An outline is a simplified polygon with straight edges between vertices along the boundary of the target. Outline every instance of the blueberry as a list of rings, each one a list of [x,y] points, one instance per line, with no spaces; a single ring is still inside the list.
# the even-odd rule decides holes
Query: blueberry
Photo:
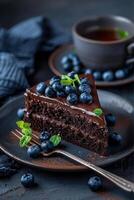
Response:
[[[80,96],[79,99],[80,97],[80,102],[83,103],[92,103],[92,96],[89,94],[85,92],[83,94],[82,92]]]
[[[77,94],[73,93],[69,94],[67,97],[67,101],[68,103],[73,105],[78,103],[78,98]]]
[[[27,152],[28,155],[33,158],[37,158],[40,154],[41,153],[41,149],[39,145],[34,144],[34,145],[28,147]]]
[[[85,69],[84,74],[87,75],[92,74],[92,70],[90,69]]]
[[[58,82],[54,82],[52,86],[52,87],[55,92],[64,90],[63,85],[62,85]]]
[[[48,152],[52,150],[53,150],[54,147],[52,142],[48,140],[46,141],[45,141],[41,143],[41,147],[42,151],[47,153]]]
[[[110,114],[106,114],[105,117],[106,121],[108,126],[114,126],[116,122],[116,118],[113,114],[109,113]]]
[[[68,72],[68,76],[73,79],[75,78],[73,77],[77,74],[73,71],[69,73]]]
[[[49,84],[51,85],[55,82],[60,82],[60,77],[59,76],[55,76],[51,78]]]
[[[81,70],[81,66],[79,65],[75,65],[73,68],[73,69],[76,74],[80,74]]]
[[[61,91],[57,92],[57,97],[66,97],[66,93],[64,91]]]
[[[121,69],[120,69],[116,71],[115,72],[115,78],[118,79],[122,79],[126,77],[126,73],[125,70]]]
[[[64,56],[63,58],[62,56],[61,62],[63,65],[68,63],[71,62],[71,58],[70,60],[69,56]]]
[[[100,178],[101,177],[95,176],[93,177],[91,177],[88,182],[88,184],[91,190],[93,191],[97,191],[101,189],[102,187],[102,182]]]
[[[87,84],[82,84],[79,86],[79,90],[82,94],[83,92],[90,93],[91,91],[91,89],[89,85]]]
[[[120,144],[122,141],[122,136],[119,134],[115,132],[111,133],[109,135],[109,144]]]
[[[89,78],[81,78],[80,82],[82,83],[80,84],[85,84],[90,85],[90,83],[88,79]]]
[[[73,66],[72,65],[71,63],[65,63],[63,66],[63,68],[65,72],[69,72],[72,71]]]
[[[48,140],[49,140],[49,139],[51,135],[46,131],[42,131],[40,134],[39,138],[41,142]]]
[[[66,86],[65,89],[66,94],[69,94],[77,92],[76,91],[76,90],[73,86],[69,85],[70,86]]]
[[[75,67],[76,66],[80,65],[80,61],[78,57],[76,56],[72,58],[72,63]]]
[[[101,72],[97,71],[95,71],[94,73],[93,71],[93,76],[96,81],[98,81],[102,79],[102,75]]]
[[[69,58],[72,62],[73,60],[78,58],[76,54],[72,53],[68,54],[68,60]]]
[[[46,85],[44,82],[39,83],[36,87],[36,92],[40,94],[44,94],[45,90],[47,86]]]
[[[18,108],[17,115],[19,119],[23,119],[24,117],[25,111],[24,113],[24,108],[20,108],[19,110]]]
[[[51,86],[48,86],[45,91],[45,95],[51,98],[55,98],[56,97],[56,93]]]
[[[2,165],[0,167],[0,177],[2,177],[2,178],[11,176],[16,173],[16,169],[14,169],[10,167]]]
[[[30,173],[25,173],[27,174],[22,175],[21,179],[21,183],[24,187],[29,188],[34,186],[35,184],[34,180],[34,176]]]
[[[104,81],[109,81],[107,82],[112,81],[114,80],[114,73],[111,71],[105,71],[102,75],[102,77]]]

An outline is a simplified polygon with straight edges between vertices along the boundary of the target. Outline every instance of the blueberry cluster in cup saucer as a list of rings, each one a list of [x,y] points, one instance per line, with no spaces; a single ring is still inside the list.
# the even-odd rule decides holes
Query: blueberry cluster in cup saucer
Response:
[[[75,53],[69,53],[69,54],[62,57],[61,62],[62,67],[65,72],[67,73],[73,70],[75,73],[82,74],[92,74],[95,80],[98,81],[104,81],[109,82],[117,80],[120,80],[125,78],[131,75],[134,71],[134,67],[132,65],[119,68],[119,69],[113,71],[113,70],[100,71],[96,70],[92,70],[89,68],[84,68],[78,57]]]
[[[45,95],[46,96],[50,98],[53,98],[62,97],[66,98],[66,101],[68,104],[75,105],[79,103],[92,103],[93,99],[92,94],[91,96],[92,91],[92,87],[88,79],[89,78],[83,77],[85,78],[79,78],[78,74],[74,73],[76,72],[71,72],[66,75],[59,76],[55,76],[50,79],[49,84],[47,84],[44,82],[40,83],[36,86],[36,90],[37,94]]]

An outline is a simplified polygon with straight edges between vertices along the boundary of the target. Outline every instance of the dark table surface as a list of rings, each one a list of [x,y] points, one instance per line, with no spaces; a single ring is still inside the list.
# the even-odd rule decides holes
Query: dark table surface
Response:
[[[87,200],[91,199],[94,200],[134,200],[134,195],[123,191],[104,179],[103,178],[104,185],[104,189],[98,193],[94,193],[90,191],[87,185],[88,178],[94,174],[92,171],[85,172],[81,173],[61,173],[42,171],[35,169],[31,169],[27,166],[23,166],[21,170],[15,175],[9,179],[0,180],[0,200],[19,200],[17,199],[25,200],[29,199],[36,200]],[[133,20],[134,20],[134,0],[100,0],[73,0],[75,1],[67,0],[60,0],[56,1],[52,0],[39,0],[41,1],[33,0],[26,0],[28,1],[20,0],[0,0],[0,25],[8,28],[14,24],[29,17],[40,15],[44,15],[56,20],[63,26],[66,30],[71,31],[71,27],[74,22],[85,16],[113,14],[126,16]],[[106,169],[126,178],[134,182],[134,155],[128,156],[128,158],[107,167]],[[44,56],[42,56],[37,58],[36,66],[39,68],[38,73],[34,76],[33,83],[49,78],[52,74],[48,67]],[[35,176],[36,181],[40,184],[34,189],[27,190],[22,187],[20,183],[20,178],[22,174],[27,171],[31,171]],[[130,84],[119,88],[113,88],[109,89],[109,90],[118,94],[127,99],[134,105],[134,84]],[[134,133],[133,129],[131,133]]]

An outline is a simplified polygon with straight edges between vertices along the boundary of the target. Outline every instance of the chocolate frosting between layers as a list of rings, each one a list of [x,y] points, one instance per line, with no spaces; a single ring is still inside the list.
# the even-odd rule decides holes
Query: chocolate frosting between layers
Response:
[[[32,98],[36,99],[37,103],[40,103],[40,101],[44,101],[50,103],[50,104],[52,103],[57,107],[61,107],[61,106],[65,108],[71,112],[76,113],[80,113],[78,114],[83,115],[84,114],[88,119],[90,115],[93,119],[93,122],[97,124],[101,127],[105,127],[106,125],[105,119],[103,113],[100,117],[95,115],[93,112],[94,109],[97,108],[101,108],[97,94],[95,85],[93,79],[91,75],[87,75],[86,77],[88,78],[91,84],[91,94],[93,97],[93,102],[91,104],[87,104],[79,103],[78,104],[74,106],[70,105],[66,102],[66,98],[62,98],[58,97],[54,98],[50,98],[43,95],[37,94],[36,91],[36,86],[34,86],[30,89],[27,89],[25,95],[25,96],[29,96],[29,94]],[[30,111],[27,107],[27,112],[33,112],[31,111]],[[32,99],[29,99],[29,101],[32,101]],[[48,82],[49,81],[45,82],[48,83]]]

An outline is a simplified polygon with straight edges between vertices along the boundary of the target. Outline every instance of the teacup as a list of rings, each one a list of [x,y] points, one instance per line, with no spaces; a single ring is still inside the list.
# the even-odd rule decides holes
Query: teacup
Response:
[[[134,51],[134,23],[130,20],[126,18],[118,16],[104,16],[100,17],[93,17],[79,22],[74,25],[73,30],[73,34],[74,44],[78,55],[81,61],[87,68],[90,67],[91,69],[100,70],[116,69],[127,64],[129,64],[134,63],[134,58],[131,56]],[[94,30],[103,30],[103,29],[119,31],[118,33],[127,33],[127,36],[124,34],[124,38],[113,39],[105,41],[105,37],[103,41],[94,39],[94,34],[90,39],[90,32]]]

